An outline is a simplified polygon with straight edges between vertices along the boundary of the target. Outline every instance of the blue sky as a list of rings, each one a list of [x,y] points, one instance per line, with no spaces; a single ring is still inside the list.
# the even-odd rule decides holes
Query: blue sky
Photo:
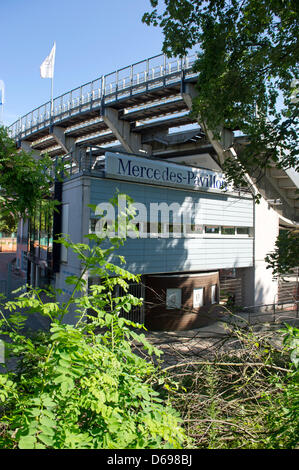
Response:
[[[149,27],[141,22],[143,13],[149,10],[150,0],[1,0],[0,55],[0,78],[5,82],[5,102],[2,115],[4,124],[9,125],[23,115],[50,99],[51,79],[41,79],[39,67],[52,48],[54,40],[56,41],[56,55],[54,85],[54,97],[102,75],[161,52],[163,36],[158,28]]]

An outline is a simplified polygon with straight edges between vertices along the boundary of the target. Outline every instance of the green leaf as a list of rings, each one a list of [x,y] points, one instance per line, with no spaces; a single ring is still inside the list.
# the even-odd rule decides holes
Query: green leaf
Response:
[[[54,443],[54,439],[46,434],[42,433],[38,435],[38,437],[42,442],[48,446],[52,447]]]
[[[43,416],[40,418],[40,422],[44,425],[48,427],[54,428],[56,426],[56,422],[55,420],[50,418],[47,416]],[[52,416],[56,416],[54,415],[52,414]]]
[[[33,449],[35,448],[36,440],[35,436],[31,436],[27,435],[29,436],[22,436],[19,441],[19,448],[22,449]]]

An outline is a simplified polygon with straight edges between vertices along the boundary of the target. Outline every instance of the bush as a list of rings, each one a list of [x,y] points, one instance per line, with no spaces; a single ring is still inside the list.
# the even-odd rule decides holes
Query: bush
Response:
[[[186,437],[180,425],[180,419],[165,396],[161,397],[160,388],[165,393],[164,379],[153,362],[139,356],[134,348],[135,342],[141,343],[149,355],[160,356],[160,352],[146,341],[144,334],[136,333],[144,327],[121,317],[122,310],[129,312],[132,307],[143,302],[128,293],[128,281],[138,282],[139,278],[108,261],[109,256],[121,241],[114,239],[107,249],[101,247],[104,240],[91,235],[94,245],[76,244],[63,240],[64,244],[76,252],[82,263],[82,273],[80,277],[70,277],[67,282],[74,285],[73,293],[68,302],[59,304],[53,299],[41,300],[42,295],[51,293],[37,289],[30,289],[15,300],[2,305],[11,314],[2,317],[0,324],[0,333],[7,338],[6,347],[13,356],[18,358],[16,370],[0,374],[0,448],[33,448],[66,449],[83,448],[98,449],[131,448],[180,448]],[[23,328],[27,318],[33,311],[47,317],[51,320],[50,331],[33,335],[24,335]],[[101,284],[91,286],[90,291],[86,293],[86,272],[101,279]],[[64,319],[74,305],[78,316],[76,325],[65,324]],[[118,298],[113,295],[114,287],[120,285],[126,294]]]

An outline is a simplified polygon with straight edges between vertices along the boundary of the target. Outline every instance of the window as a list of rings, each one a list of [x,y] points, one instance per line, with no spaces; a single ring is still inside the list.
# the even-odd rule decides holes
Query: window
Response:
[[[217,303],[217,285],[212,285],[211,288],[211,303],[213,304]]]
[[[237,227],[237,234],[240,235],[245,235],[252,236],[252,228],[250,227]]]
[[[205,226],[205,233],[210,234],[219,234],[219,231],[220,227],[218,226]]]
[[[222,226],[221,229],[221,234],[224,235],[235,235],[235,227]]]
[[[198,308],[203,306],[204,304],[204,288],[202,287],[197,288],[193,289],[193,308]]]
[[[198,235],[203,234],[203,226],[199,224],[192,223],[190,224],[186,224],[185,227],[185,233],[187,237],[197,236]]]
[[[170,288],[166,290],[166,308],[169,309],[176,309],[181,308],[181,297],[182,297],[180,288]]]

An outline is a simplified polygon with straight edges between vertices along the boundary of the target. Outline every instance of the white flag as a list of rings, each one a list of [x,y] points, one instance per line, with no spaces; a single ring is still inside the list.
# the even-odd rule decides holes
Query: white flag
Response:
[[[55,52],[56,54],[56,44],[55,41],[52,49],[50,53],[43,62],[40,67],[40,72],[41,78],[53,78],[54,74]]]
[[[0,80],[0,105],[3,105],[4,103],[4,95],[5,89],[3,80]]]

